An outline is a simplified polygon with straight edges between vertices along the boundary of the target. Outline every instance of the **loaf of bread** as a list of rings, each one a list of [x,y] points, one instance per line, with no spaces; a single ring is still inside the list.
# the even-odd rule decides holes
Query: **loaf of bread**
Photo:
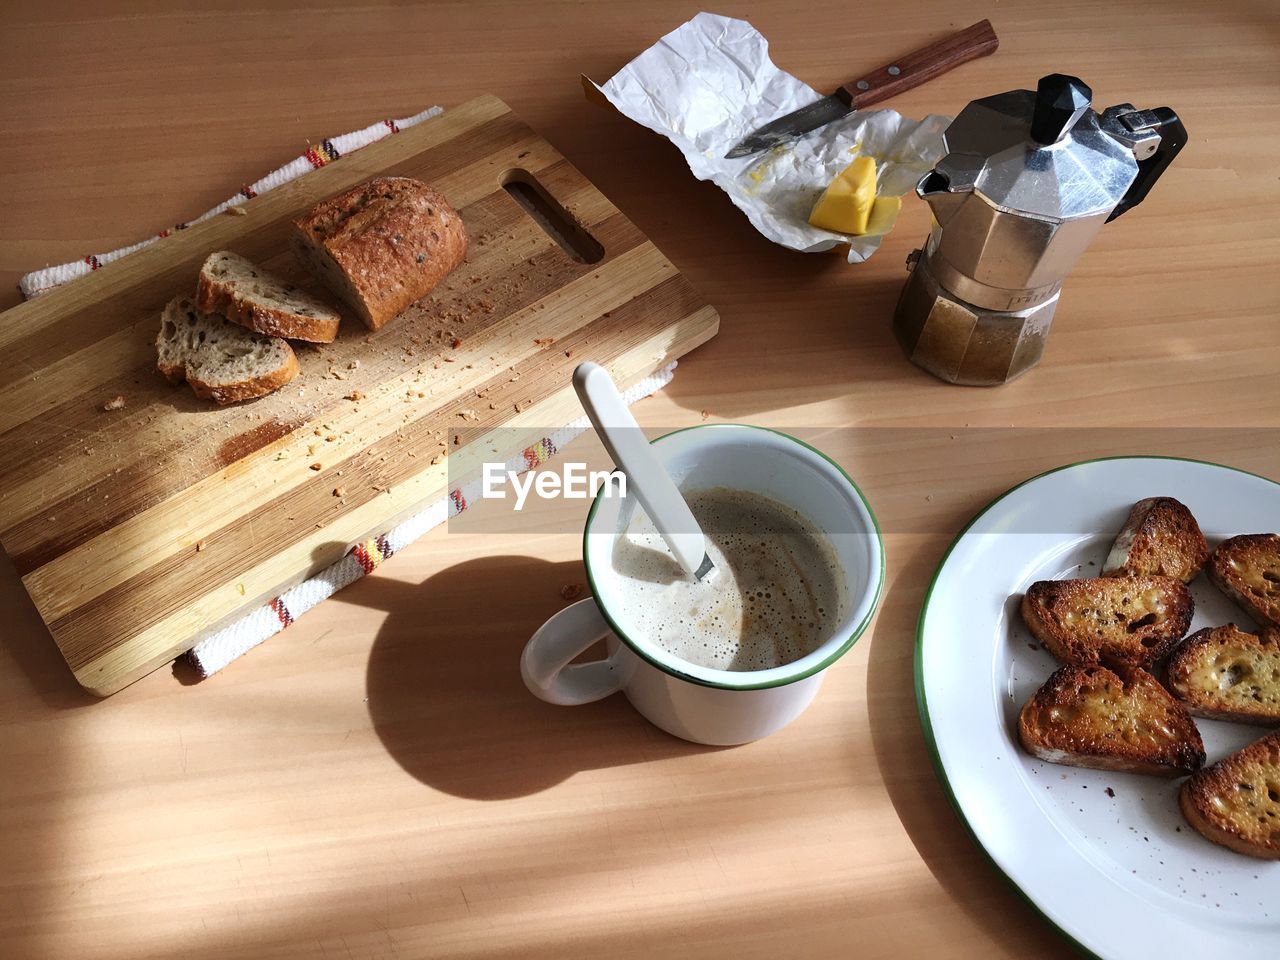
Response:
[[[468,240],[461,218],[440,193],[423,183],[409,178],[378,178],[325,201],[295,222],[294,246],[302,260],[334,292],[353,307],[370,329],[378,330],[408,306],[431,292],[466,256]]]
[[[179,297],[169,302],[161,316],[161,327],[156,341],[158,370],[172,383],[187,382],[198,397],[225,404],[259,397],[275,391],[298,375],[299,367],[294,351],[285,340],[262,335],[230,321],[220,314],[203,314],[189,298]]]

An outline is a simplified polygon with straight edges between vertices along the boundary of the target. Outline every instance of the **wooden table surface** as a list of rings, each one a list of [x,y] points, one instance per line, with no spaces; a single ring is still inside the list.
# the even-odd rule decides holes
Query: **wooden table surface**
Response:
[[[642,425],[657,430],[724,418],[800,431],[838,458],[864,487],[885,527],[889,577],[877,624],[832,672],[812,709],[780,735],[736,750],[699,749],[653,730],[620,697],[572,710],[541,704],[522,689],[516,659],[525,639],[582,579],[577,503],[545,508],[564,533],[520,535],[438,530],[209,681],[164,669],[102,703],[77,689],[9,568],[0,580],[0,957],[15,958],[548,956],[1059,957],[1070,948],[1014,895],[966,836],[934,777],[917,718],[911,675],[915,622],[929,576],[956,530],[991,497],[1034,472],[1094,455],[1167,452],[1220,460],[1280,478],[1280,168],[1280,41],[1269,2],[1082,2],[726,4],[718,11],[751,18],[780,64],[822,89],[986,15],[1002,37],[999,52],[890,103],[905,114],[953,113],[972,98],[1027,85],[1049,71],[1077,73],[1092,85],[1098,102],[1175,106],[1191,142],[1143,205],[1104,229],[1069,278],[1043,365],[1018,383],[991,391],[945,387],[904,362],[888,326],[906,255],[926,234],[928,210],[913,200],[882,250],[865,266],[787,252],[762,240],[716,188],[696,181],[667,142],[582,98],[577,74],[603,79],[698,9],[695,4],[461,3],[311,8],[262,0],[245,9],[167,10],[159,3],[8,3],[0,17],[0,306],[16,304],[20,272],[121,245],[202,211],[319,138],[488,91],[505,98],[643,228],[722,313],[720,337],[688,358],[667,390],[636,408]],[[586,439],[574,452],[603,467],[605,456]]]

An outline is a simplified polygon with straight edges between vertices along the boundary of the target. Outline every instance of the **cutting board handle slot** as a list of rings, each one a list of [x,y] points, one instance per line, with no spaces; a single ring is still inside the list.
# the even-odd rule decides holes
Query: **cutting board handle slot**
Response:
[[[502,180],[503,188],[522,209],[575,261],[587,264],[597,264],[604,256],[604,248],[581,224],[576,221],[530,172],[518,167],[507,171]]]

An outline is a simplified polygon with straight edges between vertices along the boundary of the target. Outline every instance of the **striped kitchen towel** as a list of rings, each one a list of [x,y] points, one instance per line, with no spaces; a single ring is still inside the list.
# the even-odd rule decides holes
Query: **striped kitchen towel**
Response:
[[[371,572],[385,560],[449,518],[463,511],[479,489],[480,480],[476,477],[382,535],[354,546],[345,557],[197,644],[187,655],[201,676],[207,677],[293,623],[295,619],[345,586]],[[383,121],[345,135],[324,140],[299,157],[244,188],[239,193],[191,221],[181,223],[139,243],[26,274],[18,285],[26,299],[85,275],[188,226],[207,219],[378,140],[444,112],[437,105],[407,118]],[[591,426],[585,415],[555,431],[509,459],[506,469],[524,472],[539,467]],[[653,393],[671,381],[675,362],[632,386],[622,394],[628,405]]]

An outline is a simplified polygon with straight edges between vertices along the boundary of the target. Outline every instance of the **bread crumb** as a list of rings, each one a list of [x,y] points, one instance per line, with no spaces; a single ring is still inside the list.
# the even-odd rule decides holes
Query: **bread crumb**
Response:
[[[701,412],[701,419],[704,421],[710,418],[710,412],[704,408]]]
[[[533,343],[537,346],[548,346],[555,343],[555,338],[534,338]]]
[[[474,421],[479,419],[479,415],[476,410],[469,408],[460,411],[458,415],[464,419]]]
[[[443,458],[443,454],[437,454],[430,460],[430,465],[436,465],[440,463]]]
[[[522,412],[532,404],[532,400],[527,399],[518,401],[514,404],[514,408],[517,413]]]
[[[201,539],[196,543],[195,548],[197,552],[203,552],[207,547],[207,540]]]
[[[365,395],[359,390],[353,390],[346,395],[345,394],[345,399],[352,401],[358,401],[364,399]]]
[[[460,348],[462,341],[460,338],[454,337],[451,342],[451,347],[454,349]]]
[[[244,596],[246,592],[245,587],[243,583],[237,583],[237,589],[240,595]]]
[[[348,363],[347,367],[352,370],[359,369],[360,365],[360,361],[357,359],[353,359]]]
[[[583,592],[582,585],[575,583],[570,583],[562,587],[560,591],[561,598],[567,601],[575,600],[581,596]]]
[[[333,496],[341,498],[341,497],[345,496],[346,491],[344,486],[340,485],[335,487],[333,491]]]
[[[314,462],[309,465],[309,469],[319,472],[322,468],[322,464],[319,462]]]
[[[337,435],[333,434],[330,434],[325,437],[325,442],[332,442],[338,439]]]
[[[240,205],[234,205],[223,210],[223,215],[236,216],[247,216],[247,211]]]
[[[105,402],[102,406],[102,411],[113,411],[121,409],[126,405],[126,398],[122,395],[118,395]]]

